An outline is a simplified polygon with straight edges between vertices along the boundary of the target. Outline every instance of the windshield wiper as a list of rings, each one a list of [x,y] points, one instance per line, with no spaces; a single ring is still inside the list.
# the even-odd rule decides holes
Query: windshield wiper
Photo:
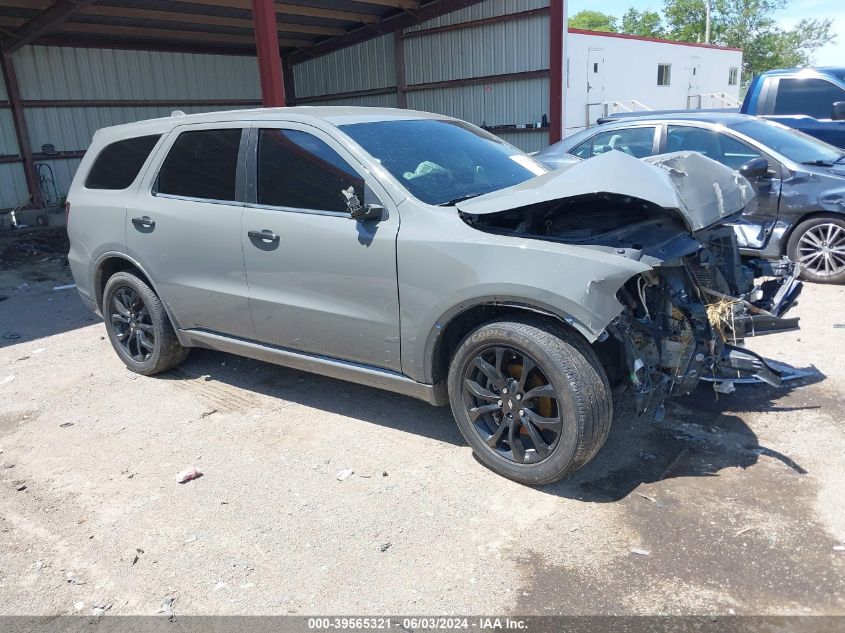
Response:
[[[815,159],[817,160],[806,161],[802,161],[802,164],[812,166],[830,167],[837,163],[839,159],[835,161],[831,160]]]
[[[461,196],[440,204],[437,206],[453,206],[460,202],[474,198],[480,196],[483,192],[469,194]]]

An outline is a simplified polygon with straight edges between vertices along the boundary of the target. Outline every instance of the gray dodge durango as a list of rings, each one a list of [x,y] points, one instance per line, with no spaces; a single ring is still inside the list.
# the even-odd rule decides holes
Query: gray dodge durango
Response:
[[[798,320],[783,317],[801,290],[796,267],[786,261],[750,268],[742,263],[733,230],[723,225],[753,201],[753,188],[740,174],[696,153],[673,153],[639,160],[618,151],[552,173],[521,151],[473,125],[444,116],[407,110],[340,107],[298,107],[173,116],[99,130],[77,173],[68,196],[70,262],[82,299],[103,318],[113,348],[130,370],[150,376],[183,362],[192,346],[220,350],[403,393],[439,405],[449,402],[462,434],[483,463],[504,476],[529,484],[551,483],[591,460],[607,437],[612,416],[611,387],[626,387],[642,413],[659,414],[664,398],[688,394],[702,378],[718,380],[752,376],[777,386],[782,376],[763,359],[742,347],[745,336],[796,329]]]

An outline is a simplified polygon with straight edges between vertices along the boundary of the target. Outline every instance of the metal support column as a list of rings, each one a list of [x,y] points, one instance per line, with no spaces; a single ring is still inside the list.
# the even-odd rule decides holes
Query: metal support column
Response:
[[[550,145],[562,140],[564,127],[564,44],[565,12],[565,0],[551,0],[549,21],[550,27],[550,68],[549,91],[550,100],[549,107],[549,119],[550,123],[549,138]]]
[[[32,205],[36,208],[42,208],[44,204],[31,147],[14,63],[11,55],[0,53],[0,65],[11,109],[16,136],[20,154],[23,162],[24,174]]]
[[[275,5],[273,0],[252,0],[252,11],[257,53],[262,97],[262,103],[264,107],[279,107],[285,105],[285,98]]]

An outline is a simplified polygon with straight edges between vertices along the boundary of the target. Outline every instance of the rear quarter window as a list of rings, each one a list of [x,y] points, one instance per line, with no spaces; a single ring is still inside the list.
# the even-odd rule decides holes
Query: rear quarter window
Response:
[[[122,190],[127,188],[133,183],[139,172],[161,135],[149,135],[126,139],[112,143],[103,148],[95,160],[86,178],[85,187],[89,189],[116,190]]]

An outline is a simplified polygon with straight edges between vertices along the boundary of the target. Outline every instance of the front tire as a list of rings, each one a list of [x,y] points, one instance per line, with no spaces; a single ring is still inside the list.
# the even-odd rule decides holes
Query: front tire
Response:
[[[102,311],[110,341],[119,357],[131,371],[144,375],[151,375],[164,371],[181,363],[187,356],[190,350],[180,344],[160,299],[144,281],[129,272],[117,272],[109,279],[104,290]]]
[[[805,280],[818,283],[840,284],[845,283],[845,220],[836,216],[817,216],[801,223],[793,230],[787,245],[787,254],[791,260],[798,263],[802,270],[801,276]]]
[[[479,459],[497,473],[518,482],[531,485],[550,483],[570,474],[588,462],[606,441],[612,417],[612,400],[607,376],[591,347],[577,334],[553,322],[528,317],[494,322],[479,327],[464,339],[453,356],[448,379],[450,403],[459,428]]]

